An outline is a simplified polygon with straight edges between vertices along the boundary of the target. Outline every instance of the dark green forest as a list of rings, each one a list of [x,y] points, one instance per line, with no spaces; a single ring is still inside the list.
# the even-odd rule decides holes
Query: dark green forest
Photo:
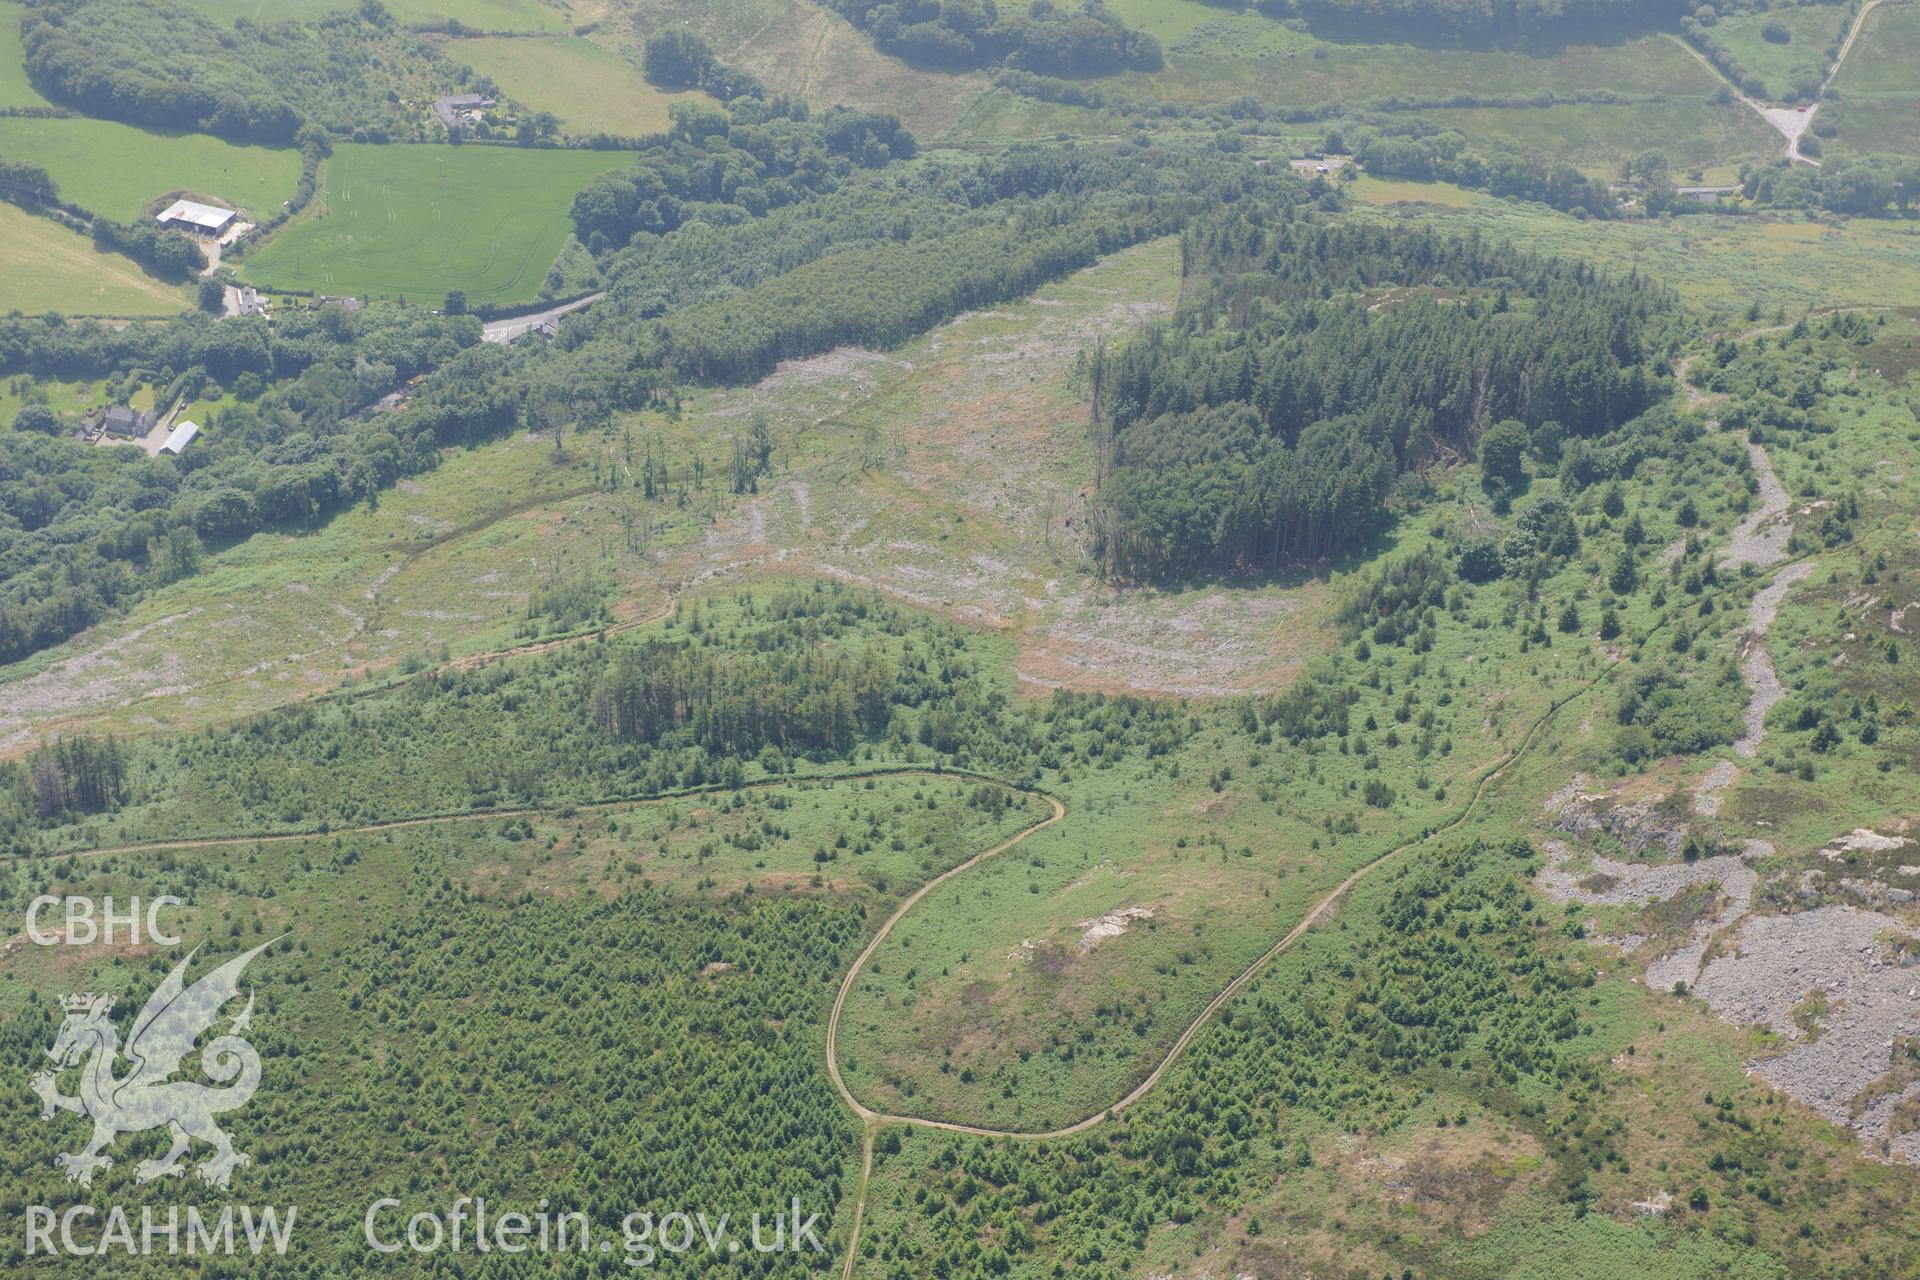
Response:
[[[1306,220],[1253,208],[1206,219],[1187,236],[1188,275],[1208,280],[1176,318],[1101,356],[1095,374],[1097,446],[1102,454],[1100,553],[1122,575],[1153,577],[1208,572],[1249,572],[1348,555],[1390,518],[1397,478],[1444,454],[1470,455],[1489,426],[1507,419],[1558,436],[1596,436],[1641,413],[1666,393],[1662,353],[1679,315],[1669,295],[1642,280],[1606,278],[1583,264],[1536,258],[1474,239]]]

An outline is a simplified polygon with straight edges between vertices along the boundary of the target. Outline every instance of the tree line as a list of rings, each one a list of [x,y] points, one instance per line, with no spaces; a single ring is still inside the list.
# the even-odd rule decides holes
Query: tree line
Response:
[[[425,41],[404,31],[378,0],[308,21],[261,23],[245,16],[223,26],[189,6],[160,7],[147,0],[36,0],[21,23],[26,69],[33,85],[51,100],[91,115],[144,126],[204,132],[238,141],[284,146],[298,140],[305,126],[372,141],[423,136],[424,118],[403,99],[458,89],[464,74]]]
[[[894,116],[836,108],[814,120],[803,102],[781,99],[765,104],[738,102],[730,112],[676,105],[674,130],[649,141],[630,167],[600,175],[575,195],[570,211],[577,237],[598,255],[628,246],[636,235],[661,236],[696,218],[727,225],[834,191],[858,169],[878,169],[915,155],[915,140]]]
[[[1587,176],[1570,163],[1501,144],[1482,151],[1471,150],[1468,139],[1457,130],[1440,129],[1418,120],[1394,120],[1376,124],[1330,130],[1324,149],[1333,153],[1348,152],[1372,175],[1429,181],[1441,180],[1483,190],[1499,196],[1541,202],[1561,210],[1598,218],[1617,218],[1620,204],[1605,182]]]
[[[1158,39],[1129,27],[1100,0],[1082,0],[1076,8],[1051,0],[1033,0],[1024,13],[1001,14],[994,0],[826,0],[830,7],[871,35],[878,49],[918,65],[968,69],[996,65],[1058,75],[1101,75],[1127,70],[1158,70],[1164,63]]]
[[[641,68],[649,81],[668,88],[702,90],[724,103],[739,97],[766,97],[765,86],[749,73],[727,66],[719,61],[708,44],[696,34],[677,27],[655,34],[646,41]]]

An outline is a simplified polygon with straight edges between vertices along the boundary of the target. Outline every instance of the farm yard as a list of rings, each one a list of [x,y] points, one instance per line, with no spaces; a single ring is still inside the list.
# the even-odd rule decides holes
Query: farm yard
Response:
[[[154,132],[110,121],[87,119],[41,119],[0,117],[0,156],[41,167],[53,178],[63,200],[102,216],[121,221],[137,219],[159,198],[180,191],[223,200],[253,216],[270,216],[293,191],[300,172],[300,153],[290,148],[268,148],[236,144],[205,135]]]
[[[534,300],[570,234],[568,211],[574,193],[595,175],[629,163],[619,152],[535,150],[481,146],[382,146],[342,144],[322,166],[320,189],[308,211],[248,254],[240,269],[244,281],[283,290],[398,298],[433,305],[449,290],[462,289],[473,304],[510,305]]]

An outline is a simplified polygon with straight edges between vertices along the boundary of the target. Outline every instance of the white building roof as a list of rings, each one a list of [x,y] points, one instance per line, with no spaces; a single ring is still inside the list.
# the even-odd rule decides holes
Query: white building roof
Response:
[[[185,222],[210,230],[221,229],[236,216],[234,211],[185,200],[178,200],[156,218],[160,223]]]
[[[196,437],[200,429],[197,424],[190,421],[182,421],[173,428],[165,440],[159,447],[159,452],[178,454]]]

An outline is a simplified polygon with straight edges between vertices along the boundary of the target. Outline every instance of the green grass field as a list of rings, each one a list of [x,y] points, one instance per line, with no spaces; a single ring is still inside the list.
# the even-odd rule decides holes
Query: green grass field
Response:
[[[1910,4],[1882,4],[1869,14],[1834,85],[1849,100],[1865,96],[1910,96],[1920,92],[1915,83],[1914,68],[1920,57],[1920,7]]]
[[[1704,180],[1733,182],[1741,163],[1769,157],[1778,150],[1778,133],[1739,103],[1722,104],[1688,95],[1659,103],[1624,105],[1559,105],[1542,108],[1490,108],[1434,110],[1420,113],[1423,117],[1460,130],[1478,147],[1501,141],[1527,151],[1562,156],[1595,177],[1617,178],[1622,163],[1651,148],[1666,152],[1672,172],[1683,175],[1698,171]]]
[[[464,289],[471,303],[511,304],[535,299],[570,230],[567,212],[574,193],[596,174],[625,165],[628,157],[616,152],[530,150],[484,146],[379,146],[341,145],[323,166],[321,187],[310,212],[283,229],[246,259],[241,273],[249,281],[282,289],[393,297],[435,304],[448,289]]]
[[[1651,35],[1605,45],[1574,45],[1553,49],[1428,48],[1411,45],[1317,41],[1281,29],[1295,46],[1258,58],[1170,53],[1166,72],[1125,74],[1110,81],[1116,87],[1180,103],[1218,102],[1250,92],[1273,103],[1361,102],[1395,96],[1433,98],[1462,94],[1509,96],[1605,89],[1625,94],[1709,94],[1717,84],[1709,71],[1669,41]]]
[[[518,103],[556,115],[571,134],[606,132],[628,137],[666,130],[670,122],[668,107],[678,100],[709,100],[697,92],[666,92],[651,86],[633,63],[586,38],[570,37],[556,40],[514,39],[467,39],[448,46],[448,53],[494,79]]]
[[[172,314],[192,306],[186,290],[152,278],[126,257],[97,249],[87,237],[43,217],[33,215],[10,204],[0,202],[0,313],[16,310],[31,314],[55,311],[70,315],[146,316]]]
[[[1765,308],[1864,305],[1908,305],[1920,290],[1920,226],[1883,219],[1854,219],[1830,224],[1800,217],[1691,215],[1658,222],[1581,220],[1539,205],[1514,202],[1444,184],[1376,184],[1364,179],[1356,192],[1359,206],[1374,208],[1376,216],[1415,220],[1462,234],[1471,230],[1546,253],[1564,253],[1577,244],[1580,255],[1611,269],[1650,272],[1695,303],[1738,311],[1757,301]]]
[[[512,32],[532,31],[547,32],[565,30],[567,19],[566,6],[534,0],[393,0],[385,6],[400,23],[414,25],[438,24],[452,18],[476,30]],[[191,6],[217,21],[228,22],[244,17],[258,23],[289,20],[309,21],[321,16],[355,7],[351,0],[187,0]]]
[[[1844,6],[1822,5],[1792,5],[1725,18],[1709,30],[1714,39],[1727,48],[1748,69],[1766,81],[1774,97],[1786,98],[1794,82],[1810,76],[1817,80],[1825,76],[1827,65],[1826,50],[1847,19]],[[1775,21],[1785,24],[1793,36],[1788,43],[1773,43],[1762,36],[1763,27]]]
[[[1833,84],[1834,105],[1822,107],[1822,113],[1839,124],[1839,135],[1828,144],[1835,152],[1920,154],[1920,85],[1916,84],[1915,67],[1920,64],[1920,6],[1883,4],[1868,15],[1854,46]]]
[[[28,83],[23,63],[24,51],[20,34],[20,21],[25,9],[9,0],[0,0],[0,108],[44,106],[47,101]]]
[[[141,216],[149,204],[170,192],[182,191],[229,202],[251,216],[270,216],[292,192],[301,168],[298,151],[238,145],[205,135],[156,133],[105,120],[0,118],[0,156],[41,166],[53,177],[62,198],[100,215],[126,222]]]

